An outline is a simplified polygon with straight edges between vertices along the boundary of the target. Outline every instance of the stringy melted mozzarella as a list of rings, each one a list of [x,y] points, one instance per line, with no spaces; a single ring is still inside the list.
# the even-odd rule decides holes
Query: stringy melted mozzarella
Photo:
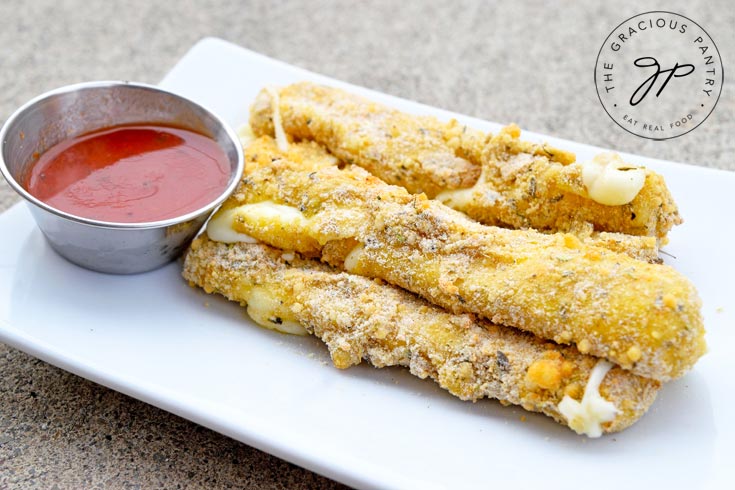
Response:
[[[560,413],[567,419],[569,427],[579,434],[583,434],[593,438],[602,436],[602,423],[613,421],[618,412],[618,410],[613,403],[604,399],[599,392],[600,385],[606,374],[613,367],[612,363],[600,359],[593,369],[589,378],[581,401],[577,401],[566,394],[558,406]]]
[[[638,195],[645,182],[645,170],[640,167],[635,167],[623,161],[619,155],[614,153],[603,153],[596,156],[590,161],[582,163],[582,180],[590,198],[598,203],[611,206],[628,204]]]

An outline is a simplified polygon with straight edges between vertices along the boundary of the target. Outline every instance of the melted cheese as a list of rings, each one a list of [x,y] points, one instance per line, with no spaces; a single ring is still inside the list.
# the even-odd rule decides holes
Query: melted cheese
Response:
[[[282,124],[282,120],[280,112],[280,101],[278,91],[273,87],[266,87],[266,90],[271,97],[271,106],[273,113],[273,121],[275,137],[277,145],[280,151],[284,152],[288,151],[289,147],[288,139],[287,139],[285,131]]]
[[[600,359],[593,369],[589,378],[581,401],[578,402],[566,394],[558,406],[559,411],[567,420],[569,427],[579,434],[584,434],[592,438],[596,438],[602,436],[602,423],[613,421],[618,411],[613,403],[602,398],[599,392],[600,384],[613,365],[606,361]]]
[[[226,243],[235,243],[239,242],[248,243],[258,243],[255,239],[249,235],[237,232],[233,228],[233,224],[239,208],[233,208],[226,210],[217,212],[207,224],[206,232],[209,238],[214,241]]]
[[[287,334],[298,335],[308,335],[307,330],[300,324],[292,318],[289,317],[283,304],[266,289],[258,287],[253,287],[247,295],[247,311],[250,317],[260,326]]]
[[[249,124],[247,123],[239,127],[237,131],[238,136],[241,144],[243,148],[247,147],[250,143],[256,139],[256,138]]]
[[[645,169],[638,167],[634,167],[624,162],[618,154],[610,153],[603,153],[595,157],[590,161],[582,164],[582,180],[590,198],[598,203],[611,206],[628,204],[638,195],[645,182]]]
[[[443,191],[436,195],[435,199],[452,208],[458,210],[466,209],[473,201],[474,186],[472,188],[449,190]]]
[[[344,263],[344,267],[347,272],[352,272],[356,268],[359,261],[364,251],[364,245],[360,244],[355,246],[346,257]]]
[[[308,221],[299,210],[291,206],[273,203],[272,201],[264,201],[259,203],[247,204],[234,208],[238,214],[247,215],[248,221],[257,223],[265,227],[274,224],[278,224],[283,226],[283,228],[289,228],[295,226],[302,226],[306,225]]]
[[[308,226],[309,222],[299,210],[291,206],[276,204],[270,201],[243,205],[216,213],[207,226],[207,234],[211,240],[226,243],[242,242],[247,243],[257,243],[256,239],[246,234],[237,232],[234,226],[235,220],[238,215],[246,217],[250,223],[264,228],[275,225],[279,225],[284,228]]]

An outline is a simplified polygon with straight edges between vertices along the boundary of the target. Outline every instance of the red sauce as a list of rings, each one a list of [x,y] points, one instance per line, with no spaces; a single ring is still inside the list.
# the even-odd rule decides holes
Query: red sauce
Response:
[[[202,207],[216,199],[227,186],[230,174],[229,160],[222,149],[210,138],[190,131],[171,127],[151,125],[132,125],[107,128],[66,140],[52,147],[40,156],[25,179],[24,186],[32,195],[55,208],[77,216],[111,222],[141,223],[177,217]]]

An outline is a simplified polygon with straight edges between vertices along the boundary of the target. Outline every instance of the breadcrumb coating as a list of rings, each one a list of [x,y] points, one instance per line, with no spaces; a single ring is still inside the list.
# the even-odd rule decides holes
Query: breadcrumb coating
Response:
[[[459,139],[456,126],[448,126],[434,118],[408,115],[345,92],[305,82],[283,88],[278,91],[281,119],[285,133],[297,140],[313,140],[328,147],[333,154],[345,162],[358,164],[388,182],[403,186],[413,193],[424,192],[431,197],[446,189],[471,187],[479,179],[481,168],[474,163],[458,155],[454,148],[447,145],[447,140],[455,141],[458,148],[462,140],[476,158],[480,155],[484,135],[479,132],[472,132],[472,138]],[[265,90],[259,94],[251,108],[250,124],[255,136],[274,135],[273,115],[271,95]]]
[[[532,335],[485,321],[468,314],[453,314],[432,305],[412,294],[383,282],[338,271],[318,262],[260,244],[239,243],[230,245],[214,242],[202,236],[193,243],[185,259],[183,275],[191,284],[258,310],[256,320],[268,327],[287,321],[297,322],[326,343],[335,366],[344,369],[366,360],[376,367],[403,366],[419,378],[431,378],[452,394],[464,400],[491,398],[550,416],[559,423],[569,425],[557,407],[565,395],[580,400],[597,358],[579,353],[575,348],[541,340]],[[605,377],[599,393],[619,410],[613,421],[602,425],[604,432],[618,431],[637,421],[652,404],[660,386],[657,381],[646,379],[615,367]],[[264,302],[271,310],[263,315]]]
[[[673,226],[682,222],[676,205],[661,175],[646,168],[644,185],[631,202],[611,207],[591,200],[583,182],[583,163],[574,161],[564,165],[554,160],[554,149],[520,140],[521,131],[516,125],[510,125],[489,140],[483,151],[483,172],[479,180],[471,189],[469,198],[453,203],[452,207],[485,224],[519,228],[531,227],[540,230],[569,231],[580,223],[592,223],[596,230],[657,237],[665,244],[667,234]]]
[[[323,145],[343,161],[360,166],[389,184],[402,186],[413,194],[424,193],[429,197],[441,199],[448,205],[485,224],[516,228],[532,228],[544,231],[572,231],[590,223],[595,230],[656,237],[665,243],[668,231],[681,221],[677,208],[661,176],[647,169],[643,188],[629,204],[611,206],[600,204],[591,199],[582,180],[582,164],[577,162],[574,154],[545,144],[539,145],[521,141],[519,128],[511,124],[494,137],[460,124],[455,119],[445,124],[432,117],[409,115],[339,89],[302,82],[279,89],[279,107],[285,132],[295,140],[313,140]],[[255,135],[274,135],[271,100],[267,91],[261,91],[251,108],[250,123]]]
[[[513,326],[559,343],[576,344],[581,352],[604,358],[639,375],[663,381],[679,377],[687,371],[705,351],[704,332],[700,311],[701,303],[692,284],[670,266],[649,264],[600,247],[590,246],[571,234],[548,235],[528,230],[510,230],[481,225],[423,195],[411,195],[403,188],[388,185],[356,166],[336,167],[332,156],[312,145],[291,161],[291,153],[280,153],[271,138],[259,138],[246,149],[246,175],[237,191],[222,209],[237,208],[233,229],[279,248],[297,251],[353,273],[381,279],[413,292],[454,313],[473,313],[500,324]]]

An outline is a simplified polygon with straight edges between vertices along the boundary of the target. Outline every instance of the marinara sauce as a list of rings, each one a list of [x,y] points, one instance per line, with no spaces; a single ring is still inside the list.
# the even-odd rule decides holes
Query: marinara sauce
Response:
[[[174,218],[203,207],[217,198],[227,187],[230,175],[230,166],[227,156],[214,140],[195,132],[173,127],[153,125],[128,125],[102,129],[60,142],[43,153],[32,167],[23,185],[35,197],[55,208],[77,216],[111,222],[140,223]]]

